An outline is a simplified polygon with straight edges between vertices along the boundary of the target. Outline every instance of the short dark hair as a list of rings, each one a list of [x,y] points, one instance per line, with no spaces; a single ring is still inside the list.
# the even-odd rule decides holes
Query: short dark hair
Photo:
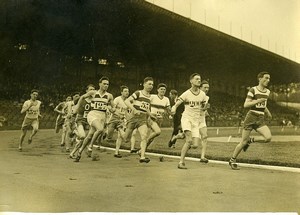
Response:
[[[99,83],[103,83],[101,82],[105,80],[109,81],[109,78],[107,76],[103,76],[99,79]]]
[[[129,89],[127,86],[123,85],[121,87],[120,85],[120,90],[122,93],[124,89]]]
[[[153,78],[151,77],[148,77],[144,78],[143,84],[144,83],[145,83],[149,81],[153,81]]]
[[[200,85],[201,88],[204,84],[208,84],[209,86],[209,82],[205,80],[203,80]]]
[[[195,76],[200,76],[201,77],[199,73],[194,73],[190,75],[190,79],[188,80],[192,80]]]
[[[170,93],[176,96],[178,95],[178,93],[175,89],[171,89],[173,90],[170,90]]]
[[[264,72],[260,72],[257,76],[258,81],[261,77],[262,78],[264,75],[268,74],[266,75],[270,75],[269,72],[263,71]]]
[[[158,89],[162,87],[167,88],[167,85],[163,83],[159,83],[157,86],[157,90]]]
[[[79,96],[80,94],[80,92],[74,92],[72,95],[72,97],[78,94]]]
[[[95,88],[96,87],[92,84],[88,84],[90,85],[87,85],[86,89],[87,91],[89,87],[91,87]]]
[[[31,94],[35,92],[38,93],[39,93],[39,90],[35,89],[32,89],[31,92]]]

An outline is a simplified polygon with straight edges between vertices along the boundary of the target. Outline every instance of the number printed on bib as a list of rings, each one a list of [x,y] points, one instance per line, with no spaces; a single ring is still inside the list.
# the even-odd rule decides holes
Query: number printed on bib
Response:
[[[141,106],[140,107],[141,109],[146,111],[149,110],[150,110],[150,104],[145,102],[141,102]]]
[[[107,110],[107,104],[106,104],[102,102],[98,102],[96,101],[92,103],[91,106],[92,106],[94,110],[98,110],[105,111]]]
[[[256,104],[256,108],[265,108],[266,106],[266,101],[262,102]]]

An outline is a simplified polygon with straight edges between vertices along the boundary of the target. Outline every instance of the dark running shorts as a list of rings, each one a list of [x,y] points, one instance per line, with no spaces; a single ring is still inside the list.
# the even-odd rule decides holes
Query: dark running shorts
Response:
[[[244,127],[242,127],[246,130],[256,130],[261,127],[266,125],[263,114],[259,114],[251,111],[249,111],[246,116],[244,122]]]

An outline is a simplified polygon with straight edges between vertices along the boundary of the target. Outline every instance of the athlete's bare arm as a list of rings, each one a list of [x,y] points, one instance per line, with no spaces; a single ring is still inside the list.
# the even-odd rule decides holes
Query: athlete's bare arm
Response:
[[[128,108],[129,107],[133,112],[133,114],[139,114],[140,112],[134,108],[133,104],[134,98],[131,96],[130,96],[124,101]]]
[[[116,110],[116,106],[114,102],[114,99],[112,94],[109,94],[110,99],[109,97],[110,100],[109,101],[110,107],[111,107],[109,111],[112,113],[114,113]]]
[[[182,99],[178,99],[174,105],[174,107],[173,105],[171,109],[171,113],[173,116],[176,112],[176,108],[177,109],[179,105],[183,103],[183,100]]]
[[[264,111],[266,115],[269,119],[272,119],[272,115],[267,107],[266,109],[265,107],[265,111]]]
[[[64,106],[64,104],[62,102],[60,103],[55,107],[54,111],[60,114],[64,114],[63,109],[64,111],[63,107],[61,111],[58,109],[60,106]]]
[[[94,93],[95,95],[97,91],[95,90],[90,90],[90,91],[82,95],[81,98],[84,99],[94,95]]]
[[[21,114],[25,113],[29,108],[33,106],[33,102],[30,102],[29,105],[23,105],[21,112]]]
[[[246,98],[245,102],[244,103],[244,108],[249,108],[259,103],[265,102],[267,99],[265,98],[260,98],[256,100],[254,100],[250,98]]]
[[[41,110],[43,106],[42,107],[42,103],[41,101],[40,106],[38,112],[38,117],[43,118],[43,116],[41,114]]]

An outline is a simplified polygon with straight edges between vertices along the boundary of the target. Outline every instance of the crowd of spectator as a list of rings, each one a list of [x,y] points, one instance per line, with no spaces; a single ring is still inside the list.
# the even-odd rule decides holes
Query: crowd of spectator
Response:
[[[272,88],[272,91],[279,94],[282,93],[288,92],[292,94],[296,93],[300,91],[300,83],[289,83],[291,84],[273,85],[269,88]]]
[[[0,90],[0,95],[2,99],[8,100],[20,103],[22,103],[30,97],[30,91],[33,89],[38,89],[40,93],[39,94],[39,98],[42,102],[43,100],[44,105],[48,105],[57,103],[62,100],[64,100],[65,97],[73,92],[82,90],[81,87],[76,87],[76,85],[69,84],[65,83],[60,83],[49,85],[29,83],[24,82],[26,83],[16,82],[13,81],[11,82],[4,83]]]
[[[89,83],[94,84],[97,88],[97,80],[88,80],[83,83],[79,83],[77,79],[77,81],[70,80],[66,81],[59,80],[61,79],[54,80],[49,77],[49,83],[45,84],[41,82],[35,81],[26,81],[24,82],[20,81],[16,81],[12,79],[7,79],[4,81],[2,80],[0,91],[0,99],[5,100],[13,101],[16,103],[22,103],[30,97],[30,92],[33,88],[39,90],[39,98],[43,103],[44,106],[51,106],[55,105],[64,100],[67,96],[71,95],[75,92],[85,93],[85,88]],[[114,83],[110,83],[109,92],[116,96],[119,94],[119,87],[121,84],[119,79]]]
[[[232,96],[225,93],[213,93],[210,97],[210,101],[211,107],[209,111],[209,116],[207,119],[208,124],[212,126],[217,126],[221,125],[226,126],[239,126],[243,117],[244,110],[242,106],[243,104],[243,98]]]
[[[270,88],[273,94],[272,95],[273,100],[280,102],[289,102],[300,103],[300,83],[289,83],[291,84],[279,85],[274,85],[270,86]]]

